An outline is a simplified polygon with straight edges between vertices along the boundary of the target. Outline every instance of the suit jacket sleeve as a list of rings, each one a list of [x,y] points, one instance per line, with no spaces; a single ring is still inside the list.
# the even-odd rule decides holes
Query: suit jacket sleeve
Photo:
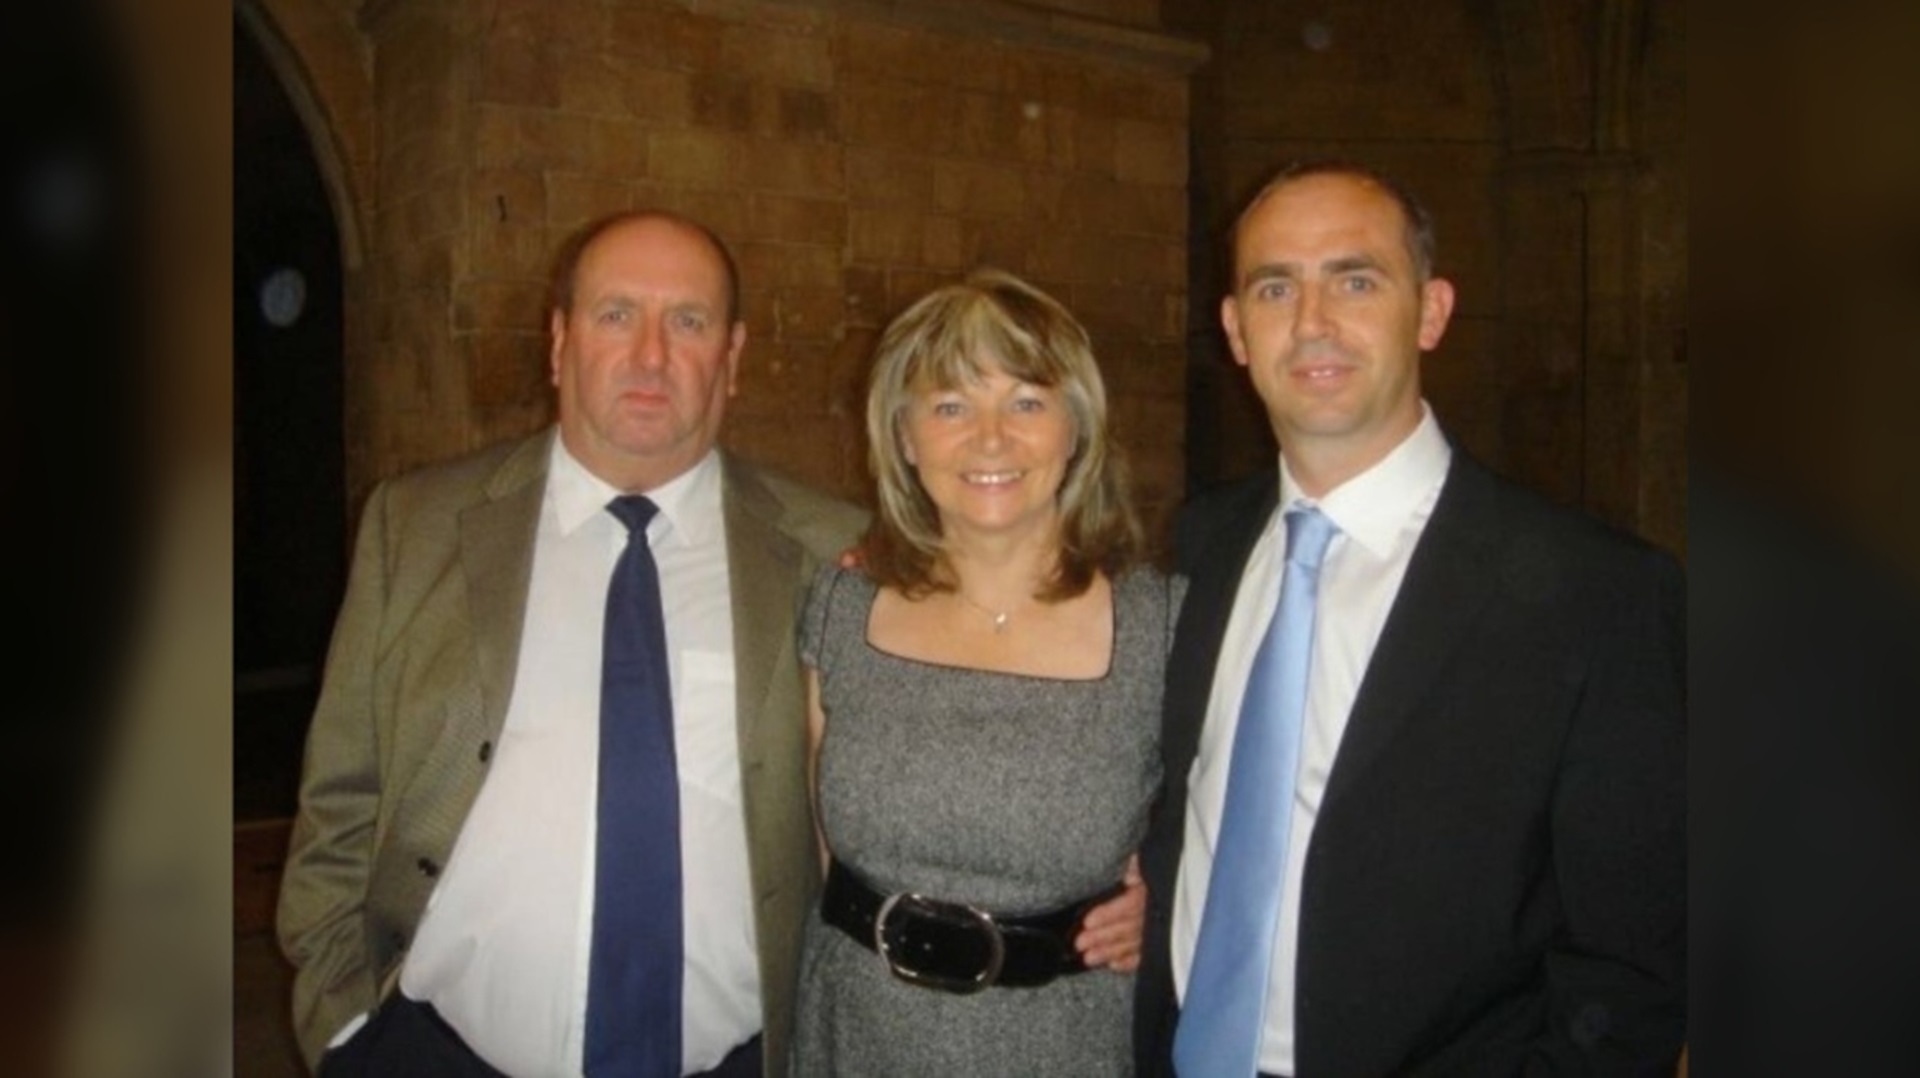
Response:
[[[336,623],[322,689],[308,735],[298,818],[294,822],[276,923],[283,951],[294,967],[293,1026],[309,1064],[316,1063],[329,1042],[351,1019],[375,1006],[379,987],[368,940],[365,907],[373,858],[380,782],[372,690],[377,639],[388,595],[386,553],[388,499],[385,486],[372,496],[362,521],[345,598]]]
[[[1566,932],[1545,960],[1551,1012],[1549,1037],[1530,1070],[1556,1074],[1612,1056],[1609,1073],[1669,1073],[1685,1034],[1686,800],[1684,584],[1678,567],[1664,554],[1643,548],[1627,584],[1611,592],[1615,605],[1601,621],[1583,690],[1570,725],[1550,811],[1555,875],[1560,882]]]

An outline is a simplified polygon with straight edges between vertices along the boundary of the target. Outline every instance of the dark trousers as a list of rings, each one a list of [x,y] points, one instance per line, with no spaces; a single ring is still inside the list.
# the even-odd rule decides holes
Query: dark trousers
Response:
[[[383,1001],[362,1027],[347,1042],[325,1052],[317,1071],[318,1078],[375,1078],[379,1076],[417,1075],[421,1078],[495,1078],[503,1074],[476,1055],[430,1005],[413,1000],[396,990]]]
[[[499,1078],[503,1075],[473,1052],[429,1004],[415,1001],[396,990],[378,1007],[365,1025],[349,1041],[325,1053],[318,1068],[318,1078],[382,1078],[396,1076],[424,1078]],[[757,1035],[728,1054],[718,1066],[696,1078],[760,1078],[763,1072],[762,1039]]]

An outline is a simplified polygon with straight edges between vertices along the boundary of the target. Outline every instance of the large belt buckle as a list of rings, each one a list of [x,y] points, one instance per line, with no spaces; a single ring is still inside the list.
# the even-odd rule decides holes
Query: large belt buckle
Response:
[[[990,914],[969,905],[927,898],[916,893],[897,892],[885,899],[874,920],[874,948],[884,959],[895,976],[911,984],[958,994],[972,994],[996,983],[1005,961],[1005,943],[1000,929]],[[985,940],[987,952],[981,971],[971,976],[961,977],[914,968],[911,955],[900,954],[901,948],[889,939],[888,926],[890,915],[901,909],[933,921],[942,922],[957,929],[977,931]]]

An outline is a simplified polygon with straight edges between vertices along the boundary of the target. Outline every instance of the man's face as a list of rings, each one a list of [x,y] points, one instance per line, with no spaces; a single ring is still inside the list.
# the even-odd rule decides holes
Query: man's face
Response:
[[[728,322],[726,273],[719,254],[697,233],[669,220],[642,219],[619,224],[595,239],[583,253],[575,273],[571,310],[552,314],[551,378],[558,389],[561,435],[570,453],[599,477],[626,491],[652,490],[693,467],[716,442],[727,399],[735,393],[738,357],[745,340],[744,324]]]
[[[1269,193],[1244,220],[1235,247],[1234,292],[1222,302],[1223,323],[1236,361],[1248,369],[1293,472],[1311,494],[1321,494],[1382,459],[1420,423],[1419,355],[1439,344],[1452,308],[1453,290],[1445,280],[1421,281],[1407,245],[1403,213],[1389,194],[1364,178],[1325,173],[1296,180]]]

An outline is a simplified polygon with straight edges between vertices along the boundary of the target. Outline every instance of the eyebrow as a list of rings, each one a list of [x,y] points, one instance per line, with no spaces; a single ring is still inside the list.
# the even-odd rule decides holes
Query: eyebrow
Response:
[[[1301,264],[1296,262],[1263,263],[1250,269],[1241,277],[1241,286],[1246,287],[1264,281],[1278,279],[1288,280],[1297,279],[1303,276]],[[1332,276],[1359,271],[1384,271],[1385,267],[1376,257],[1363,254],[1341,256],[1329,259],[1320,264],[1321,274]]]
[[[695,297],[668,300],[656,303],[645,297],[638,296],[622,290],[615,290],[585,299],[584,305],[593,309],[620,308],[641,309],[656,305],[661,312],[694,312],[710,314],[716,310],[715,304],[703,298]]]
[[[1343,257],[1329,260],[1322,265],[1323,271],[1329,275],[1371,270],[1384,272],[1385,266],[1377,258],[1363,254]]]

